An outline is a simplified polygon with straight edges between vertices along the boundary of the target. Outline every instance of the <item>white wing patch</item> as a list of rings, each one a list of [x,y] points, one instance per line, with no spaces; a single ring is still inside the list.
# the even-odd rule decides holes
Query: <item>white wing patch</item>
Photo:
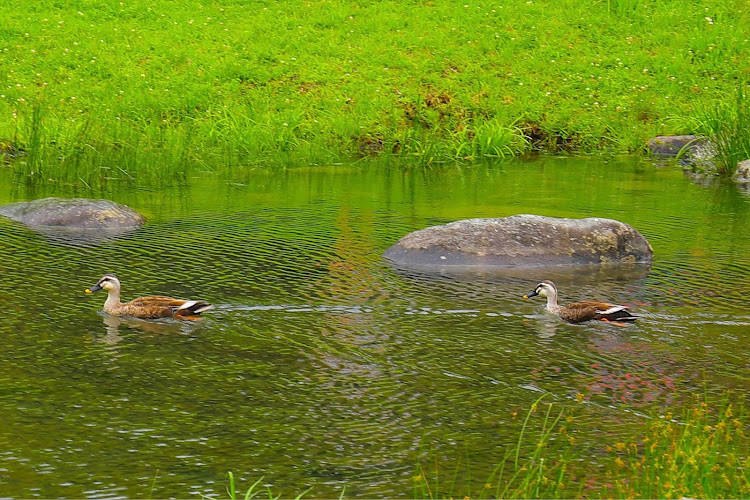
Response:
[[[199,314],[203,312],[214,308],[214,306],[210,304],[207,304],[195,309],[194,313]]]
[[[177,308],[178,309],[188,309],[193,306],[199,301],[195,300],[191,300],[186,302]]]

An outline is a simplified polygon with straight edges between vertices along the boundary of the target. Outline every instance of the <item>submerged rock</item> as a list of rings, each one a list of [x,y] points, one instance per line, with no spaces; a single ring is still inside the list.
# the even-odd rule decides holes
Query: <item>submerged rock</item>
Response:
[[[648,142],[647,146],[653,156],[665,158],[673,158],[679,156],[679,164],[686,169],[697,169],[704,172],[713,172],[717,169],[714,160],[716,154],[715,147],[711,140],[703,136],[687,135],[681,135],[679,136],[659,136],[652,139]]]
[[[680,135],[678,136],[658,136],[651,139],[647,144],[649,150],[654,156],[669,157],[674,157],[678,155],[683,148],[692,148],[697,147],[702,140],[700,137],[693,135]]]
[[[107,200],[95,200],[80,198],[65,199],[61,198],[45,198],[26,202],[21,202],[0,206],[0,215],[24,224],[35,230],[53,238],[73,243],[96,243],[116,237],[139,228],[145,221],[145,217],[129,207]]]
[[[664,158],[676,158],[679,154],[678,163],[686,170],[702,175],[717,175],[717,167],[715,161],[717,153],[715,143],[707,137],[691,135],[681,135],[679,136],[659,136],[652,139],[648,142],[647,147],[653,156]]]
[[[650,263],[653,257],[652,248],[644,236],[630,226],[615,220],[602,218],[571,219],[522,214],[503,218],[469,219],[423,229],[406,235],[386,251],[383,256],[398,266],[417,269],[438,269],[454,266],[498,267],[510,268],[587,265],[609,263]]]
[[[750,159],[742,161],[738,163],[737,168],[733,176],[733,181],[740,183],[750,183]]]

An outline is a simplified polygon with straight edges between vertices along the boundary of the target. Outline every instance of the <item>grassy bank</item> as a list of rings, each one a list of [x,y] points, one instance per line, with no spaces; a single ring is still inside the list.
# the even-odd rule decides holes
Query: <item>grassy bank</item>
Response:
[[[0,43],[4,64],[0,76],[0,147],[9,158],[25,151],[23,175],[42,175],[61,159],[71,178],[112,177],[183,174],[187,165],[232,164],[273,164],[329,162],[359,156],[398,154],[423,164],[448,159],[511,155],[529,151],[630,152],[641,150],[645,140],[656,134],[689,132],[682,121],[669,120],[690,113],[696,102],[708,106],[731,102],[750,76],[745,62],[750,58],[750,15],[743,0],[684,2],[675,0],[527,1],[456,3],[439,0],[416,2],[283,1],[270,4],[233,0],[223,2],[127,0],[122,2],[11,0],[0,4]]]

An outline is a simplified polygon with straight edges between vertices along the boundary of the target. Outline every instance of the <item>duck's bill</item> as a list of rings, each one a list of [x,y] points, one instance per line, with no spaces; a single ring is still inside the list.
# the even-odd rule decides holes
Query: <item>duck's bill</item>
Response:
[[[531,297],[537,296],[539,294],[535,291],[525,295],[523,295],[524,300],[525,299],[527,299]]]
[[[85,288],[85,293],[93,293],[102,289],[102,287],[98,284],[86,289]]]

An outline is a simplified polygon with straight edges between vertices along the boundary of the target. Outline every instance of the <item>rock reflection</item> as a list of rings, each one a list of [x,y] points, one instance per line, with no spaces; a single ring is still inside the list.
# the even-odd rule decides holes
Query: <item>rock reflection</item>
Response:
[[[532,266],[519,267],[501,266],[425,266],[421,268],[403,268],[386,261],[399,274],[408,278],[449,278],[456,281],[470,283],[479,279],[502,280],[506,279],[519,280],[528,280],[532,282],[538,282],[542,279],[552,280],[556,283],[567,283],[574,282],[584,284],[594,284],[604,281],[632,281],[644,279],[649,275],[651,268],[650,264],[640,263],[631,264],[627,263],[571,266]]]

